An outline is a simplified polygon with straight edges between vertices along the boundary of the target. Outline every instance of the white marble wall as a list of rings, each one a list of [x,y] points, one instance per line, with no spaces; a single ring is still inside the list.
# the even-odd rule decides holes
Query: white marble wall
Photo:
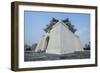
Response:
[[[75,35],[75,47],[76,47],[75,51],[83,51],[83,48],[82,48],[80,39],[78,35]]]
[[[36,48],[36,51],[40,50],[39,49],[43,50],[45,46],[46,37],[50,36],[49,37],[49,41],[48,46],[46,50],[46,53],[57,54],[63,54],[72,53],[76,51],[83,51],[82,47],[81,46],[79,37],[72,33],[68,28],[69,27],[62,22],[60,20],[59,22],[55,24],[50,32],[51,33],[46,33],[44,37],[42,37],[42,38],[38,44]]]

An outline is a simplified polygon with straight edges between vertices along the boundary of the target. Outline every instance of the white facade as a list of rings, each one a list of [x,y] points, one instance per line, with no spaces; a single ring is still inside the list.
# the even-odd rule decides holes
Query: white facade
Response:
[[[45,51],[46,53],[55,54],[63,54],[74,53],[76,51],[83,51],[83,49],[81,45],[79,37],[73,33],[69,30],[67,25],[66,25],[61,21],[60,21],[56,23],[52,28],[49,33],[46,33],[40,40],[37,46],[35,51],[37,52],[41,51]]]

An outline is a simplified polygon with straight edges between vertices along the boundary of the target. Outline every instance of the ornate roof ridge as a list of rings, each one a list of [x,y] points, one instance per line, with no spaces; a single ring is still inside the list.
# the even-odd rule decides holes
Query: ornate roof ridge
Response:
[[[53,25],[54,25],[58,22],[60,21],[58,19],[52,18],[52,19],[48,25],[45,26],[47,27],[43,30],[46,32],[48,32],[52,29]],[[75,30],[74,25],[73,26],[69,20],[69,18],[67,18],[63,20],[60,20],[61,21],[68,26],[69,30],[73,33],[77,32],[76,31],[76,28]]]

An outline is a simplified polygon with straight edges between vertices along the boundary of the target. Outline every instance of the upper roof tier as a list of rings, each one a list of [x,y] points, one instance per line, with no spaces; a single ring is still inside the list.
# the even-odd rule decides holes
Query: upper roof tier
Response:
[[[77,32],[76,31],[75,27],[74,29],[74,24],[73,26],[69,20],[69,18],[67,18],[63,20],[60,20],[69,27],[67,28],[73,33]],[[48,25],[45,26],[47,27],[43,30],[46,32],[48,32],[52,29],[53,25],[55,25],[58,21],[59,23],[59,20],[54,18],[52,18],[52,19]]]

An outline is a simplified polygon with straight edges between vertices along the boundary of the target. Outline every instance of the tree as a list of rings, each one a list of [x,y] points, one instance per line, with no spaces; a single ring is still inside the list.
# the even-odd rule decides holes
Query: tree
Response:
[[[32,48],[33,51],[36,49],[37,43],[34,43],[31,48]]]
[[[29,45],[25,44],[24,47],[25,52],[26,51],[30,51],[31,49],[31,47]]]
[[[85,46],[84,50],[90,50],[90,41],[87,45],[86,43]]]

